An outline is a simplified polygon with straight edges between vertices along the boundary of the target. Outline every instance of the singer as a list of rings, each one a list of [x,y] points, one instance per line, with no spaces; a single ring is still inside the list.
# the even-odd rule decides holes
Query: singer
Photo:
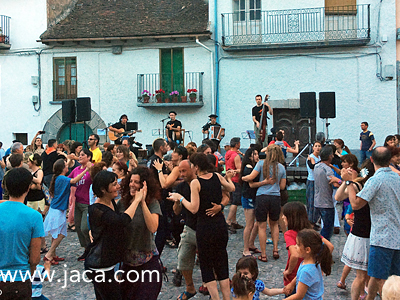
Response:
[[[174,111],[170,111],[169,114],[170,121],[168,123],[167,121],[166,130],[166,134],[168,139],[168,143],[170,140],[174,141],[178,144],[180,144],[182,139],[181,138],[181,131],[182,125],[180,121],[176,119],[176,115],[178,114]]]

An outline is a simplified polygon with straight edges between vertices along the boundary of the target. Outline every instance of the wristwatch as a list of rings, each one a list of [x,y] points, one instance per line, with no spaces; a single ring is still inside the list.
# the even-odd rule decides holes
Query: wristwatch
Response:
[[[345,183],[347,186],[351,184],[351,183],[355,183],[352,181],[346,181]]]

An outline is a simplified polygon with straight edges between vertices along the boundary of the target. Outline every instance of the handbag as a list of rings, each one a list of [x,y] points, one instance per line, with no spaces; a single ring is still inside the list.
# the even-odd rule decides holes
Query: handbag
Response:
[[[102,244],[103,239],[99,239],[94,245],[93,243],[88,246],[90,248],[88,253],[85,259],[85,267],[90,268],[102,268],[102,259],[101,261],[102,253]]]

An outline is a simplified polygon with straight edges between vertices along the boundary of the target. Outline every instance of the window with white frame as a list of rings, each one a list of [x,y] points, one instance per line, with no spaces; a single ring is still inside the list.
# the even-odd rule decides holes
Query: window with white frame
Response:
[[[233,7],[235,15],[235,20],[238,21],[259,20],[261,19],[261,0],[234,0],[233,3]]]

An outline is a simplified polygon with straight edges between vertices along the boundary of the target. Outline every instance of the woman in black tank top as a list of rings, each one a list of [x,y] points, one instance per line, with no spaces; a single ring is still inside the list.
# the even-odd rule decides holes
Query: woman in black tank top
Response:
[[[202,153],[196,153],[190,158],[196,170],[198,177],[191,182],[191,202],[187,201],[184,197],[176,193],[171,193],[169,198],[180,202],[193,214],[197,213],[197,221],[196,236],[202,279],[209,291],[212,299],[220,299],[219,297],[216,279],[220,282],[221,291],[223,295],[223,299],[230,299],[229,274],[228,257],[226,249],[228,238],[228,231],[223,213],[220,211],[214,215],[207,212],[208,209],[221,205],[222,195],[221,185],[229,192],[234,191],[234,185],[231,179],[234,175],[234,171],[228,171],[226,179],[219,174],[210,172],[211,166],[207,159],[206,155]]]

